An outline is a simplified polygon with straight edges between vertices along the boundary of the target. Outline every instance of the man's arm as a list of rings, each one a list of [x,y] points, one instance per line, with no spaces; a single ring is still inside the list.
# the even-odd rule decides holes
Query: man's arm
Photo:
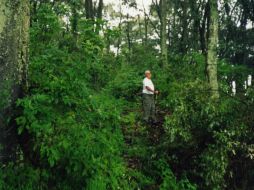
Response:
[[[151,89],[149,86],[146,86],[146,88],[147,90],[156,94],[160,93],[159,92]]]
[[[149,86],[146,86],[146,89],[149,91],[154,93],[156,91],[152,90]]]

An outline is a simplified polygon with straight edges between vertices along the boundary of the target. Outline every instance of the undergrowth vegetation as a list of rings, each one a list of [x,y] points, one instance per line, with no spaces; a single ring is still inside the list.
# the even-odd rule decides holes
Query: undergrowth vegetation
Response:
[[[199,189],[212,190],[229,189],[234,186],[244,186],[247,182],[249,187],[254,187],[252,180],[254,176],[250,168],[254,166],[252,159],[254,151],[253,143],[254,106],[253,89],[249,89],[246,95],[232,96],[227,93],[228,78],[221,83],[222,94],[219,101],[210,100],[204,71],[205,67],[205,57],[199,53],[193,52],[186,55],[170,55],[169,65],[161,70],[158,52],[151,43],[144,47],[136,44],[129,63],[125,63],[127,59],[124,54],[115,55],[107,52],[105,39],[94,31],[94,24],[87,20],[81,20],[78,24],[80,30],[77,38],[62,28],[61,22],[55,12],[47,6],[41,6],[37,15],[37,22],[32,23],[31,34],[29,78],[30,87],[27,96],[17,101],[17,107],[20,111],[17,121],[20,146],[17,151],[18,157],[17,161],[1,167],[0,176],[0,189],[7,190],[63,190],[84,189],[88,190],[125,189],[195,190]],[[146,69],[150,69],[154,72],[153,81],[161,92],[156,99],[158,114],[163,124],[154,129],[150,126],[144,126],[141,122],[141,93],[143,74]],[[219,68],[221,80],[224,75],[235,77],[238,70],[227,65],[226,61],[222,60]],[[242,81],[242,77],[235,80]],[[242,71],[246,69],[241,67]]]

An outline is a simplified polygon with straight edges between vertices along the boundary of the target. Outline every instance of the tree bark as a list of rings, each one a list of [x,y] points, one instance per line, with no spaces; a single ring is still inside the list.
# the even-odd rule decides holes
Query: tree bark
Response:
[[[29,11],[30,13],[29,0],[0,0],[0,90],[0,154],[0,163],[11,159],[15,159],[15,154],[16,150],[15,143],[17,142],[16,133],[15,112],[14,108],[17,98],[22,97],[28,88],[27,81],[28,52],[29,28],[30,22]]]
[[[131,61],[131,53],[132,45],[131,34],[130,34],[132,29],[131,22],[130,24],[129,18],[129,14],[127,14],[127,26],[126,31],[128,46],[128,52],[129,50],[128,55],[128,61],[129,65]]]
[[[209,5],[208,2],[205,6],[204,14],[202,22],[202,24],[199,29],[200,39],[200,48],[202,52],[202,54],[206,55],[207,51],[207,26],[206,28],[207,24],[205,23],[207,23],[209,19],[208,18],[210,13],[209,9]]]
[[[210,11],[209,20],[209,35],[208,39],[207,58],[207,72],[209,84],[211,92],[211,96],[216,99],[219,98],[219,88],[217,76],[217,55],[218,35],[218,20],[219,16],[218,11],[218,5],[217,0],[209,0]]]
[[[188,37],[188,15],[187,11],[188,9],[187,5],[189,5],[185,2],[181,2],[182,14],[181,23],[182,21],[182,29],[180,43],[180,51],[182,54],[186,54],[188,49],[188,39],[187,41]]]
[[[120,34],[121,32],[122,34],[122,24],[123,16],[122,11],[122,7],[120,4],[120,21],[118,26]],[[122,35],[119,35],[117,42],[117,55],[119,55],[121,46],[122,39]]]
[[[85,4],[86,18],[89,19],[94,19],[94,14],[93,1],[91,0],[85,0]]]
[[[97,19],[100,19],[101,20],[103,16],[103,9],[104,5],[103,0],[99,0],[98,8],[97,13]]]
[[[72,12],[71,21],[71,31],[76,42],[77,42],[78,26],[79,16],[77,10],[77,5],[74,1],[71,5],[71,14]]]
[[[148,40],[148,20],[146,15],[145,14],[144,20],[145,34],[145,39],[144,41],[145,43],[144,42],[145,46],[147,46]]]
[[[202,50],[200,48],[201,41],[200,40],[200,33],[201,23],[202,15],[203,17],[201,10],[200,12],[200,7],[202,7],[202,2],[198,2],[194,0],[191,0],[189,1],[190,5],[190,10],[191,16],[193,19],[193,25],[192,23],[193,28],[191,30],[192,32],[190,40],[191,39],[192,39],[190,43],[192,48],[196,51]]]
[[[97,18],[96,28],[96,32],[98,35],[101,29],[102,29],[102,25],[104,25],[100,22],[103,20],[103,11],[104,5],[103,0],[99,0],[98,7],[96,13],[97,17],[96,20]]]
[[[162,66],[163,66],[167,65],[168,61],[168,56],[167,39],[167,27],[166,29],[167,21],[167,9],[166,0],[160,0],[160,14],[161,30],[161,56]]]

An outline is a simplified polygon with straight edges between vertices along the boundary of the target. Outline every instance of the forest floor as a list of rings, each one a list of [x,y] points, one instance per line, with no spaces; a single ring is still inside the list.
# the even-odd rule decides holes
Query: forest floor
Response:
[[[158,158],[157,152],[156,150],[158,149],[164,133],[163,127],[165,115],[171,114],[161,110],[157,110],[157,118],[158,122],[155,124],[144,124],[142,121],[142,108],[137,108],[139,109],[127,114],[131,114],[135,115],[135,120],[129,125],[124,125],[122,129],[123,131],[125,146],[124,158],[129,169],[137,171],[144,171],[147,167],[150,161]],[[155,184],[151,184],[146,190],[154,190],[160,188]],[[149,160],[147,160],[147,155],[149,155]]]

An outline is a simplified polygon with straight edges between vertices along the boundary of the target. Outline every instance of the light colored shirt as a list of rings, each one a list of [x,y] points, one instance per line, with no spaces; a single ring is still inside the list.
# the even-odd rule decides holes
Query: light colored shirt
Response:
[[[154,94],[154,93],[146,89],[146,87],[150,87],[154,92],[155,87],[154,89],[154,85],[151,79],[145,78],[143,81],[143,94]]]

